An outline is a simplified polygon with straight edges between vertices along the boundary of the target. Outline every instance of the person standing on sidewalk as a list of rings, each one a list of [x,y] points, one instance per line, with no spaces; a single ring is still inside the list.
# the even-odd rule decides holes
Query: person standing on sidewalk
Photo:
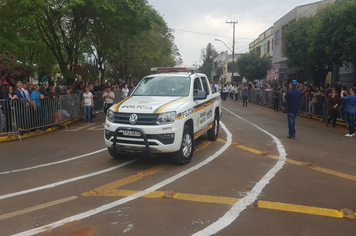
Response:
[[[239,85],[237,84],[236,83],[234,90],[235,97],[235,101],[238,101]]]
[[[106,90],[106,92],[104,92],[103,97],[105,100],[104,113],[106,114],[109,108],[113,105],[115,97],[114,93],[112,92],[110,87],[109,86]]]
[[[82,108],[84,108],[84,113],[86,120],[87,123],[91,123],[92,122],[91,115],[91,109],[92,109],[94,104],[93,103],[93,96],[91,92],[89,91],[89,87],[86,87],[85,92],[83,95],[82,102]]]
[[[297,115],[299,111],[300,103],[301,98],[302,100],[302,96],[300,90],[296,89],[297,82],[298,81],[294,80],[292,82],[289,86],[290,88],[286,94],[285,93],[284,99],[286,102],[287,113],[288,123],[289,134],[288,134],[287,138],[291,138],[289,139],[295,138],[295,132],[296,134],[295,127],[295,120]]]
[[[247,108],[248,93],[248,87],[246,83],[242,84],[244,85],[241,85],[242,90],[243,102],[243,106],[245,106],[245,103]]]
[[[276,84],[273,90],[273,94],[274,106],[274,112],[278,112],[279,108],[279,95],[280,93]]]
[[[328,127],[328,124],[329,126],[331,120],[333,120],[333,128],[336,128],[336,121],[338,113],[338,107],[340,100],[339,96],[337,95],[337,91],[334,89],[330,95],[328,96],[329,104],[329,118],[328,118],[326,126]]]
[[[345,112],[348,124],[349,132],[349,133],[344,136],[349,137],[354,137],[355,135],[354,131],[355,129],[355,123],[356,103],[356,87],[354,87],[350,89],[350,95],[346,96],[346,92],[345,90],[341,90],[341,101],[345,101]]]

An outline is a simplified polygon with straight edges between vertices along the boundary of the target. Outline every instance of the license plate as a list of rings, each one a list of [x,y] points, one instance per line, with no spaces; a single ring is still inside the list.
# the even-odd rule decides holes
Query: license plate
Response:
[[[141,136],[141,133],[136,131],[122,131],[124,136],[128,136],[139,137]]]

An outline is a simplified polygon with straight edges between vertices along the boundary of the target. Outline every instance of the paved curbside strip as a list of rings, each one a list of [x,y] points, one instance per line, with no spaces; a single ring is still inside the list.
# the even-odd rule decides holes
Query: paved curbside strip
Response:
[[[6,136],[0,137],[0,143],[2,142],[6,142],[11,141],[20,140],[24,139],[41,135],[54,131],[59,129],[59,127],[55,127],[51,128],[46,129],[48,130],[38,132],[34,132],[26,133],[22,135],[10,136]],[[73,119],[75,120],[68,121],[62,124],[67,125],[68,125],[78,121],[81,119]]]

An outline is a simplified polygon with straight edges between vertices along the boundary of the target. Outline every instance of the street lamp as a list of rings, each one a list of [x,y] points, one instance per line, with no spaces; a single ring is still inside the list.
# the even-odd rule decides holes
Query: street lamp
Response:
[[[233,52],[225,43],[224,41],[223,43],[223,41],[219,39],[215,39],[215,41],[217,41],[221,42],[232,52]]]
[[[234,74],[235,70],[234,72],[234,60],[235,54],[234,50],[231,50],[223,41],[219,39],[215,39],[215,41],[217,41],[221,42],[231,51],[232,55],[232,71],[231,82],[233,82]]]

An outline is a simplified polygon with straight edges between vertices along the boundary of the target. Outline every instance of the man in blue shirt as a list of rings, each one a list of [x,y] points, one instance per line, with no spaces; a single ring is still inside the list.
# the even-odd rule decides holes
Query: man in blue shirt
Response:
[[[349,137],[354,137],[355,135],[354,131],[355,129],[355,123],[356,103],[356,87],[354,87],[350,89],[350,95],[346,96],[343,94],[347,92],[343,90],[341,92],[341,100],[344,101],[345,101],[345,112],[349,128],[349,133],[344,136]]]
[[[295,132],[296,134],[295,127],[295,120],[297,115],[299,111],[300,104],[300,100],[302,99],[301,91],[296,89],[297,82],[298,81],[294,80],[290,84],[289,86],[290,88],[287,92],[284,97],[284,101],[286,101],[286,103],[288,122],[289,133],[287,137],[287,138],[291,138],[289,139],[295,138]]]

